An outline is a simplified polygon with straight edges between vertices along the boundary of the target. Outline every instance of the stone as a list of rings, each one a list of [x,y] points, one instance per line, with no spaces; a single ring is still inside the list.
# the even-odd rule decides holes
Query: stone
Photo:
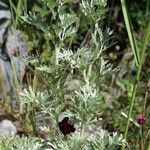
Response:
[[[6,119],[4,120],[0,123],[0,138],[4,138],[10,136],[15,136],[17,133],[17,129],[13,123],[9,120]]]
[[[15,100],[15,91],[16,93],[20,91],[22,87],[22,82],[25,72],[26,64],[25,60],[26,60],[27,53],[25,44],[23,40],[23,33],[19,30],[14,29],[13,25],[11,23],[11,15],[10,11],[8,7],[4,2],[0,0],[0,8],[2,8],[4,9],[0,10],[0,20],[3,20],[3,23],[0,23],[0,99],[5,99],[11,106],[16,108],[17,103]]]

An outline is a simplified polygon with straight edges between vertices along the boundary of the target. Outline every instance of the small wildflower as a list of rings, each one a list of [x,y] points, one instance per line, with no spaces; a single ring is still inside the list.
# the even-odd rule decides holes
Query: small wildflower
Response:
[[[147,119],[147,118],[142,115],[138,115],[137,118],[138,123],[141,124],[145,124]]]
[[[14,56],[18,56],[19,54],[19,48],[17,47],[15,48],[13,48],[12,51],[12,55]]]

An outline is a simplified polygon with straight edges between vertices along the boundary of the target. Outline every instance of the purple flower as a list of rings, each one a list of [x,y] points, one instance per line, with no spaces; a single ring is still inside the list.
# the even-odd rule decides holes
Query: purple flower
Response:
[[[137,116],[137,120],[139,124],[145,124],[147,119],[147,118],[140,114],[140,115]]]

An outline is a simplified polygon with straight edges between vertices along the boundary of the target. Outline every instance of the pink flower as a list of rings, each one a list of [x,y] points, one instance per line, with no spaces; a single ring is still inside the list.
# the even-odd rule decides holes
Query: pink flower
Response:
[[[12,55],[14,56],[18,56],[19,55],[19,51],[18,47],[14,48],[12,50]]]
[[[137,116],[137,120],[139,124],[145,124],[147,119],[147,118],[140,114],[140,115]]]

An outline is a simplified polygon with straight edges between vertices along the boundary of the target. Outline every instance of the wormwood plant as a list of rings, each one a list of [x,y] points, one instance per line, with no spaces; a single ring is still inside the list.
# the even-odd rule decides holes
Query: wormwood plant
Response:
[[[44,15],[37,13],[31,13],[25,16],[21,16],[22,20],[31,26],[36,27],[36,32],[42,33],[46,45],[48,50],[51,55],[45,64],[41,62],[41,57],[31,57],[27,59],[35,68],[35,73],[33,83],[30,87],[23,90],[20,94],[20,113],[23,117],[25,121],[21,124],[26,128],[32,124],[32,131],[34,135],[38,135],[42,132],[46,133],[46,136],[44,140],[38,139],[39,142],[32,141],[35,139],[20,138],[16,139],[14,143],[10,146],[12,149],[22,147],[22,142],[27,145],[29,142],[34,149],[76,150],[78,149],[111,150],[118,149],[120,144],[124,146],[125,142],[122,136],[118,136],[117,133],[110,134],[101,128],[101,114],[102,114],[105,102],[105,96],[108,91],[109,84],[107,81],[113,70],[111,64],[109,63],[104,51],[114,43],[113,39],[112,32],[109,28],[101,29],[99,25],[101,20],[107,10],[105,0],[82,0],[81,2],[70,0],[42,0],[41,5],[48,10],[48,14]],[[88,34],[88,40],[86,37],[80,41],[78,41],[78,33],[83,20],[87,23],[86,27]],[[63,121],[59,119],[62,113],[70,122],[66,123],[61,130],[59,124]],[[69,128],[66,129],[66,124],[73,124],[75,130],[71,131]],[[75,41],[80,43],[76,50],[72,49]],[[42,116],[42,125],[39,123],[38,116]],[[46,85],[39,88],[38,84]],[[76,9],[69,7],[70,6],[76,6]],[[47,122],[51,120],[51,125]],[[83,40],[89,42],[80,42]],[[69,133],[65,131],[63,130],[69,130]],[[3,141],[1,141],[0,145],[2,145]],[[34,146],[38,146],[35,149]],[[28,147],[27,149],[32,149]]]

